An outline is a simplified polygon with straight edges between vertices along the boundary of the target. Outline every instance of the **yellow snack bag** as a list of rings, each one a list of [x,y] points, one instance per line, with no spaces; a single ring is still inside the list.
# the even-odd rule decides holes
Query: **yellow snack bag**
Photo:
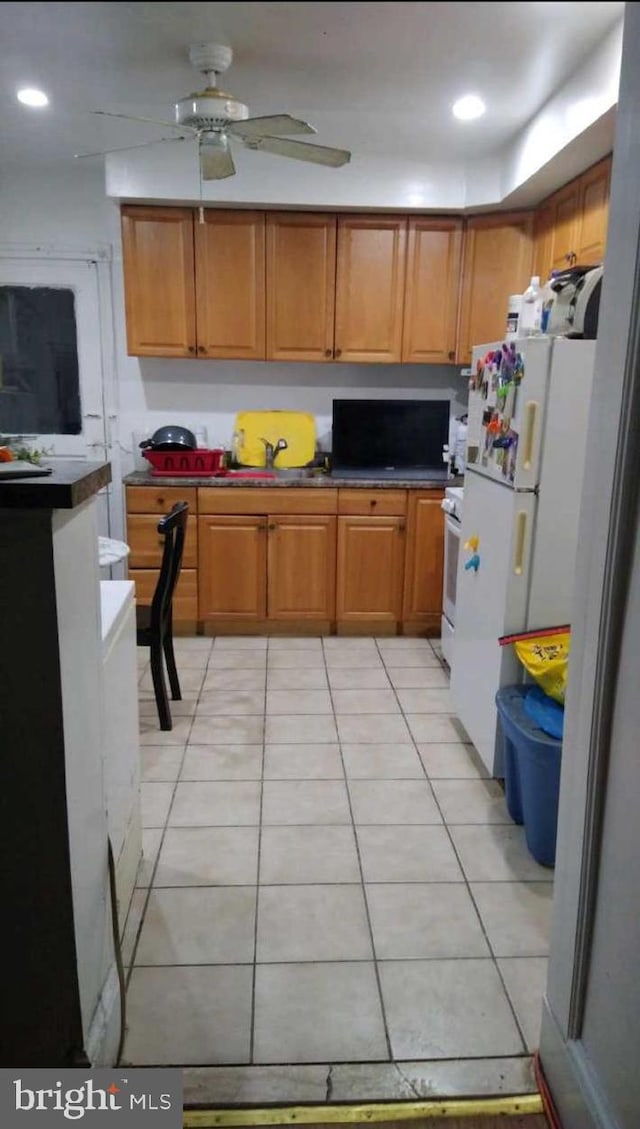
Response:
[[[564,706],[571,632],[568,625],[560,627],[502,637],[499,641],[501,645],[513,644],[518,658],[528,672],[547,695]]]

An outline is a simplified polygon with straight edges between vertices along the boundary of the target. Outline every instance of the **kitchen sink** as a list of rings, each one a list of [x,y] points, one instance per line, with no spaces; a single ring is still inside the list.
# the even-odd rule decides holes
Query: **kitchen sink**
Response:
[[[271,470],[261,468],[253,469],[236,469],[227,471],[226,476],[238,479],[283,480],[298,480],[317,476],[323,472],[315,468],[303,468],[275,468]]]
[[[276,479],[300,479],[316,477],[321,473],[318,469],[303,467],[301,468],[274,468],[273,472]]]

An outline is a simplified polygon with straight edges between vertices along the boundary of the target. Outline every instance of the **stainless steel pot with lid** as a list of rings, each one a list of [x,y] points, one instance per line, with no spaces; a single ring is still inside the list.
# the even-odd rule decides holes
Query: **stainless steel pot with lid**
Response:
[[[156,430],[151,438],[143,441],[139,445],[141,449],[149,449],[157,451],[167,451],[196,450],[197,442],[195,435],[187,428],[177,425],[166,425]]]

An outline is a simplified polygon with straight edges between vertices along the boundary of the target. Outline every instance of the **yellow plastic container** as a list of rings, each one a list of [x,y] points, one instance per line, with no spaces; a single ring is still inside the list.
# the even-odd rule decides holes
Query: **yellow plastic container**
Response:
[[[309,413],[281,410],[272,411],[248,411],[237,413],[235,430],[239,438],[237,449],[237,457],[240,464],[251,467],[265,467],[265,444],[261,441],[264,439],[275,445],[280,438],[286,440],[288,447],[277,455],[275,466],[282,469],[306,466],[314,458],[316,449],[316,430],[315,417]]]

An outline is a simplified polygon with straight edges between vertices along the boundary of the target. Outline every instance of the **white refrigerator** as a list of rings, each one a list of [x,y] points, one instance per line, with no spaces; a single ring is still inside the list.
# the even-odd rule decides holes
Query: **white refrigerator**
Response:
[[[499,647],[499,636],[570,622],[579,510],[586,450],[587,424],[594,368],[595,342],[553,338],[528,338],[513,342],[518,364],[513,366],[513,354],[504,370],[482,363],[490,351],[502,349],[502,342],[474,348],[469,407],[463,517],[456,592],[456,624],[452,658],[451,691],[454,708],[489,772],[496,776],[504,775],[496,740],[497,720],[495,697],[498,688],[523,681],[523,671],[511,646]]]

